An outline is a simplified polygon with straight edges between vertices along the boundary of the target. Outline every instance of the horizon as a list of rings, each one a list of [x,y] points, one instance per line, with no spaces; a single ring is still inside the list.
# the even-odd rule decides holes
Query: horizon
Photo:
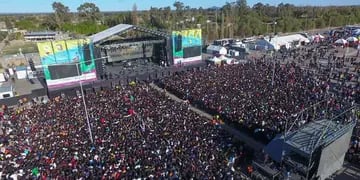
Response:
[[[99,8],[101,12],[126,12],[131,11],[134,4],[136,4],[138,11],[146,11],[153,7],[159,8],[164,7],[170,6],[173,11],[175,9],[173,3],[177,0],[164,0],[155,2],[136,0],[107,0],[107,2],[103,2],[99,0],[56,0],[69,7],[71,13],[75,13],[77,12],[76,8],[82,4],[88,2],[96,4]],[[53,12],[51,4],[56,1],[40,0],[35,0],[31,1],[23,0],[0,0],[0,14],[28,14],[35,13],[33,14],[51,13]],[[248,0],[247,2],[250,7],[257,3],[268,4],[274,6],[276,6],[281,3],[287,3],[292,4],[296,6],[314,6],[318,7],[335,6],[360,6],[360,0],[345,0],[341,1],[333,0],[316,0],[318,1],[308,0],[299,1],[293,0],[266,0],[262,1],[256,0]],[[213,7],[220,7],[224,6],[228,2],[235,2],[230,0],[207,0],[202,2],[189,0],[182,0],[184,6],[190,6],[190,8],[197,8],[201,7],[205,9]]]

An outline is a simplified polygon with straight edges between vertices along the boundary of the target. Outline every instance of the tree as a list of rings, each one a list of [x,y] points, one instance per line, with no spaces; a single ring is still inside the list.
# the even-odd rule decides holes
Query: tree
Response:
[[[77,24],[68,23],[63,25],[65,26],[62,28],[66,31],[72,32],[83,35],[91,35],[104,30],[108,28],[107,26],[97,24],[97,23],[89,21],[85,21]]]
[[[260,2],[256,4],[253,6],[253,8],[259,15],[263,15],[264,13],[265,6]]]
[[[13,28],[13,25],[9,17],[6,16],[5,19],[5,24],[7,29],[9,30]]]
[[[248,8],[247,1],[245,0],[237,0],[236,3],[239,9],[239,15],[243,15],[247,14]]]
[[[164,14],[164,18],[167,22],[171,17],[171,10],[170,6],[166,6],[168,7],[165,7],[163,11],[164,11],[163,16]]]
[[[177,17],[178,20],[178,17],[182,17],[184,8],[184,3],[180,2],[181,1],[178,1],[174,2],[173,6],[174,6],[176,11]]]
[[[132,10],[131,17],[133,26],[134,25],[138,25],[138,19],[137,10],[137,6],[135,2],[132,8]]]
[[[33,30],[37,30],[38,26],[37,28],[37,23],[32,19],[30,18],[26,18],[28,19],[25,19],[18,21],[15,23],[15,27],[17,27],[19,29],[31,31]]]
[[[169,7],[152,8],[148,11],[138,11],[136,4],[133,5],[132,11],[113,14],[107,13],[104,17],[104,23],[106,26],[96,23],[103,17],[99,9],[94,3],[84,3],[77,8],[81,22],[74,24],[70,24],[71,16],[69,8],[58,2],[53,3],[54,14],[49,15],[44,18],[21,16],[15,18],[13,17],[8,21],[7,26],[10,27],[12,22],[18,29],[35,30],[53,30],[60,29],[71,33],[86,34],[92,34],[99,31],[107,26],[111,27],[120,23],[133,24],[154,28],[171,30],[177,28],[193,27],[197,24],[203,25],[207,23],[203,32],[204,37],[216,38],[220,35],[225,37],[258,35],[273,30],[285,32],[302,30],[303,29],[322,28],[330,26],[340,26],[346,24],[355,24],[360,23],[360,6],[336,7],[295,6],[291,4],[282,3],[275,6],[262,3],[256,3],[251,9],[248,5],[246,0],[233,0],[233,2],[224,4],[220,11],[218,7],[207,8],[194,8],[187,6],[179,0],[176,0],[172,7],[174,11]],[[275,26],[265,25],[275,20],[279,23]],[[3,16],[0,20],[5,21],[7,17]],[[218,28],[220,23],[222,23],[222,29]],[[0,39],[4,38],[0,34]]]
[[[80,16],[81,17],[85,18],[85,20],[90,21],[94,21],[92,22],[99,20],[101,17],[100,9],[93,3],[85,3],[81,5],[80,5],[77,9]]]
[[[173,5],[176,9],[174,10],[179,11],[180,11],[184,9],[184,3],[183,3],[179,1],[175,1]]]
[[[52,7],[54,11],[55,17],[55,21],[58,28],[61,29],[62,25],[65,23],[69,22],[71,20],[70,11],[69,7],[68,7],[64,5],[60,2],[54,2],[52,5]]]
[[[49,14],[51,15],[46,16],[40,25],[43,29],[52,30],[56,30],[58,28],[58,24],[56,22],[56,18],[54,14]],[[63,30],[63,26],[62,24],[62,28]]]

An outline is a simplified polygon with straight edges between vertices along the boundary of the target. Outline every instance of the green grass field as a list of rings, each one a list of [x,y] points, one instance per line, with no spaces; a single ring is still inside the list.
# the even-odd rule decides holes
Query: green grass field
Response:
[[[31,42],[17,41],[12,41],[11,40],[10,45],[4,47],[1,51],[1,55],[7,55],[18,54],[19,52],[20,47],[21,49],[23,54],[30,53],[34,53],[38,52],[37,46],[36,43]]]

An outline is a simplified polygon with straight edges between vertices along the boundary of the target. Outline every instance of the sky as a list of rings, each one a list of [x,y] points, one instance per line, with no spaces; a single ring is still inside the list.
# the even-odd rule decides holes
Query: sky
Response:
[[[173,4],[176,0],[56,0],[69,7],[72,12],[75,12],[79,5],[85,2],[90,2],[94,3],[99,7],[101,11],[127,11],[132,10],[133,5],[136,4],[139,10],[147,10],[151,7],[163,7],[170,6],[173,10]],[[51,4],[55,1],[51,0],[0,0],[0,13],[20,13],[43,12],[53,12]],[[289,3],[302,6],[309,5],[323,6],[330,5],[360,5],[360,0],[248,0],[248,5],[251,6],[255,4],[260,1],[264,4],[268,3],[271,5],[276,5],[282,3]],[[223,6],[227,2],[232,2],[236,0],[179,0],[188,6],[197,8],[201,6],[204,8],[216,6],[219,7]]]

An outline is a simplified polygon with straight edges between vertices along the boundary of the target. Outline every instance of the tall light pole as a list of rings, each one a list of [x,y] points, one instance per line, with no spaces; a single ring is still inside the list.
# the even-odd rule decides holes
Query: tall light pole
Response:
[[[88,130],[91,142],[93,143],[93,139],[92,132],[90,124],[89,114],[88,112],[86,103],[83,89],[82,80],[80,75],[80,71],[79,67],[80,63],[84,63],[92,61],[92,60],[86,60],[88,61],[79,62],[75,64],[76,65],[78,78],[81,91],[81,94],[84,107],[86,117],[87,127],[88,125]],[[94,59],[94,61],[102,60],[106,58],[109,58],[109,56],[105,56],[100,58]],[[51,66],[61,65],[65,65],[63,64],[51,64]],[[43,67],[47,67],[50,65],[43,65],[40,67],[45,68]],[[74,64],[65,64],[68,65],[72,65]]]
[[[273,68],[272,79],[272,86],[274,86],[274,81],[276,64],[275,62],[276,60],[273,55],[272,53],[273,64]],[[275,36],[276,29],[275,28],[275,27],[277,23],[275,19],[274,19],[272,23],[273,27],[274,35]]]
[[[269,34],[269,25],[273,25],[273,32],[275,35],[275,26],[277,23],[274,19],[273,22],[265,23],[267,22],[262,22],[263,25],[264,23],[267,27],[267,34]]]
[[[90,139],[92,143],[94,142],[93,139],[92,132],[89,119],[89,115],[87,109],[87,107],[84,94],[83,89],[82,83],[82,79],[80,74],[79,65],[80,67],[80,62],[76,64],[77,70],[79,81],[80,88],[81,90],[81,94],[84,106],[86,117],[87,124],[89,133]]]
[[[273,66],[272,79],[272,83],[271,81],[272,86],[274,86],[274,82],[275,72],[275,65],[276,67],[275,59],[272,51],[271,56],[271,57],[273,61]]]
[[[273,32],[275,36],[276,30],[277,20],[276,22],[275,18],[272,23],[273,25]]]

